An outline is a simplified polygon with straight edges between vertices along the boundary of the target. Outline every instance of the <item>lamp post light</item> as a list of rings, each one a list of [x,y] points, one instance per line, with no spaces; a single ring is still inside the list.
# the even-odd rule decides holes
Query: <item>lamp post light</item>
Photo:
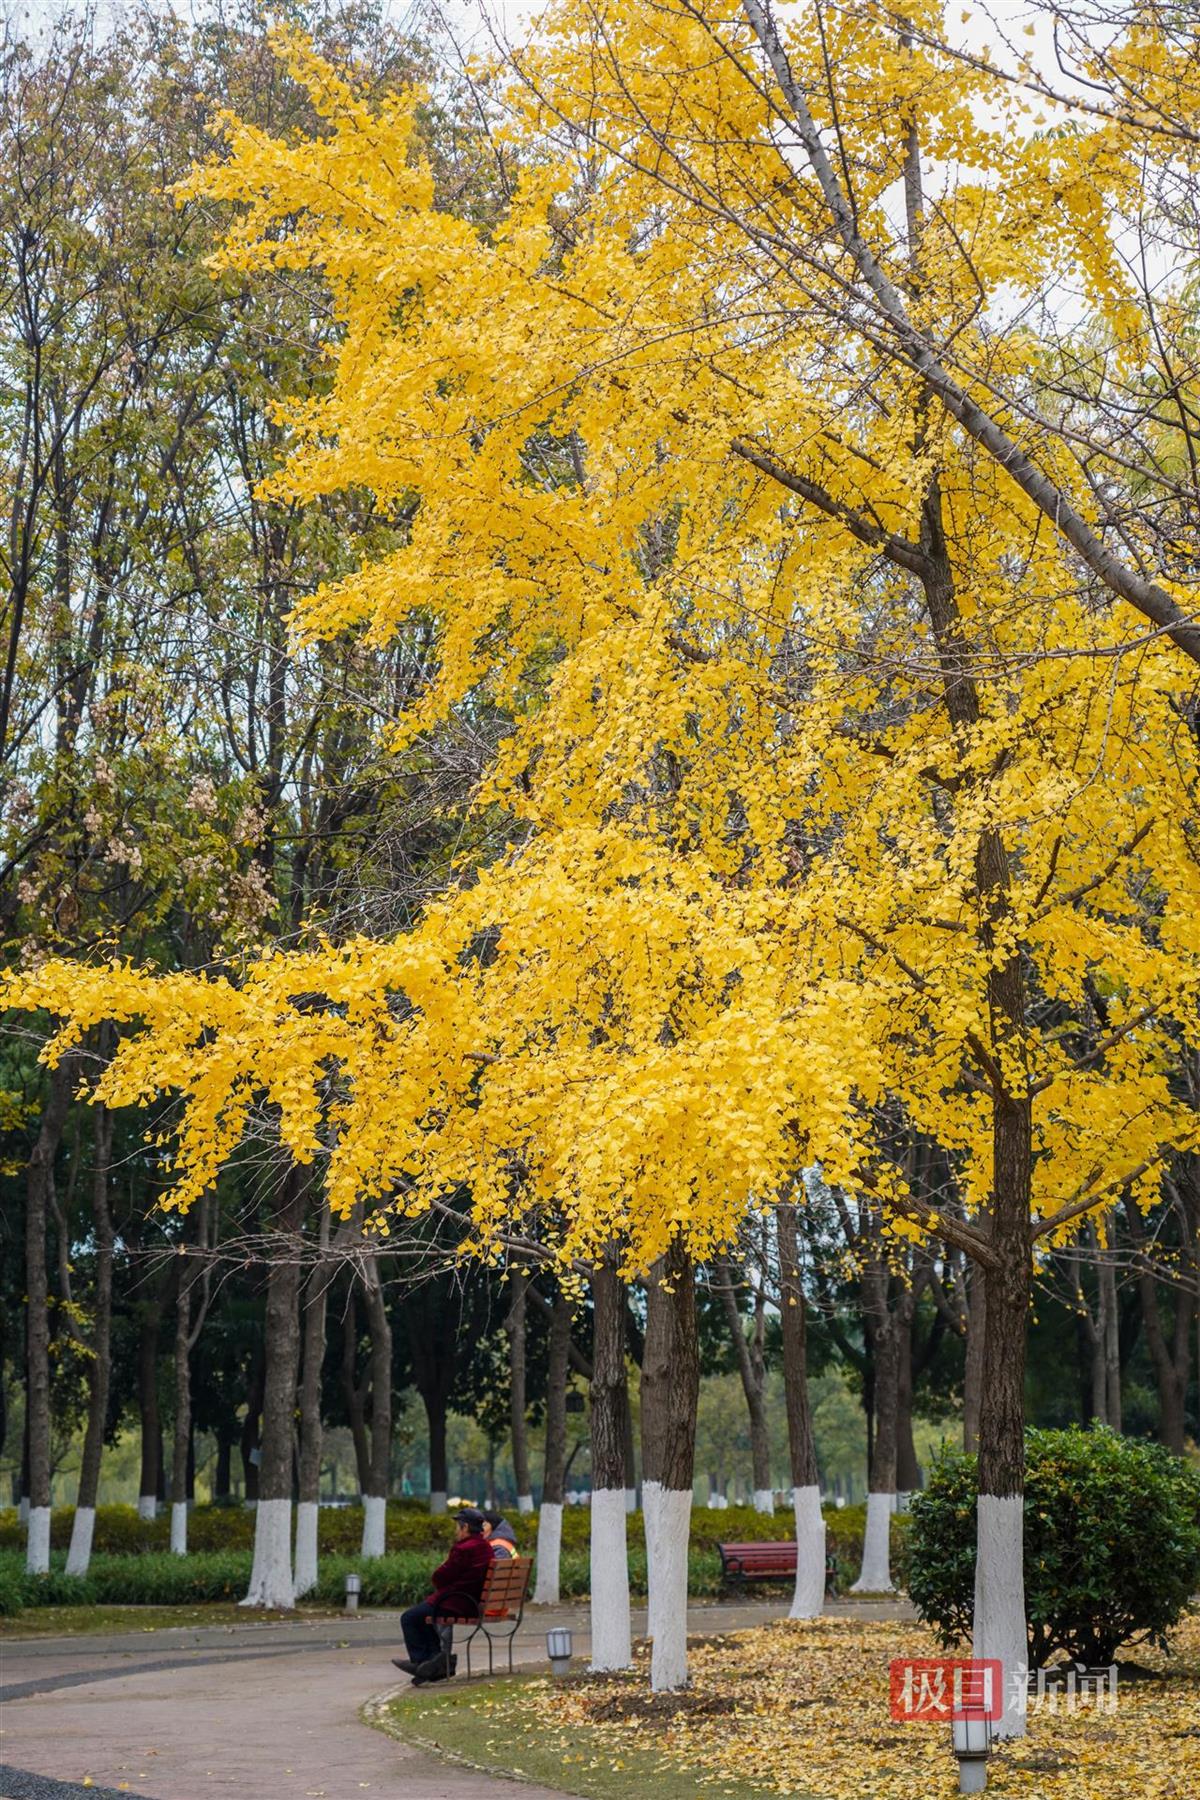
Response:
[[[572,1634],[569,1628],[559,1628],[548,1630],[546,1638],[547,1653],[555,1676],[563,1676],[568,1672],[573,1650]]]
[[[357,1612],[361,1590],[361,1577],[358,1573],[350,1572],[345,1576],[345,1609],[348,1614]]]
[[[987,1783],[987,1762],[991,1739],[991,1721],[978,1712],[954,1714],[952,1721],[952,1738],[954,1753],[958,1762],[960,1793],[979,1793],[985,1790]]]

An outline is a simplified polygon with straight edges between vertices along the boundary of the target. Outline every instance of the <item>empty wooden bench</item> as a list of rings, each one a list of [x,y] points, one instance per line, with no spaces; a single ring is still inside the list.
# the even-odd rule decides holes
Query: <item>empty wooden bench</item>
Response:
[[[781,1581],[794,1580],[797,1563],[797,1546],[795,1540],[775,1542],[721,1543],[716,1544],[722,1567],[722,1582],[727,1585],[743,1584],[755,1581]],[[826,1561],[826,1587],[831,1589],[836,1577],[836,1563],[830,1555]]]
[[[463,1646],[465,1650],[467,1679],[471,1678],[471,1645],[481,1632],[488,1646],[489,1675],[494,1673],[494,1642],[498,1640],[507,1646],[508,1672],[513,1673],[512,1642],[521,1624],[533,1564],[528,1557],[514,1558],[504,1556],[494,1560],[486,1576],[482,1593],[478,1601],[467,1595],[453,1592],[440,1595],[436,1617],[444,1628],[443,1639],[448,1654],[453,1628],[457,1626],[466,1630]]]

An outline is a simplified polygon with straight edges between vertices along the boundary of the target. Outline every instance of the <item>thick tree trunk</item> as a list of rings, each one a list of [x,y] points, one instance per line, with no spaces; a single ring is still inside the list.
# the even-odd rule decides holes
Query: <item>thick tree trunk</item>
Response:
[[[754,1504],[756,1510],[763,1514],[774,1513],[774,1496],[771,1478],[769,1430],[766,1413],[765,1395],[766,1381],[760,1295],[753,1342],[747,1339],[736,1295],[734,1270],[726,1258],[717,1258],[715,1268],[723,1307],[735,1353],[749,1417]]]
[[[152,1520],[156,1517],[162,1484],[163,1450],[158,1388],[158,1356],[162,1312],[169,1284],[165,1279],[159,1290],[140,1308],[137,1369],[137,1387],[140,1425],[140,1462],[138,1512],[141,1519]]]
[[[174,1554],[186,1555],[188,1546],[188,1505],[193,1477],[193,1426],[191,1392],[191,1355],[200,1334],[207,1310],[208,1286],[204,1257],[208,1239],[207,1227],[212,1201],[208,1195],[198,1205],[195,1254],[187,1257],[178,1282],[174,1347],[175,1404],[171,1490],[170,1547]]]
[[[566,1463],[566,1401],[571,1335],[571,1304],[561,1296],[555,1303],[550,1328],[543,1491],[539,1510],[534,1601],[541,1604],[557,1604],[560,1597],[560,1559]]]
[[[322,1449],[321,1380],[325,1351],[327,1302],[330,1274],[320,1257],[305,1283],[303,1318],[303,1356],[300,1389],[300,1448],[298,1462],[298,1495],[295,1552],[295,1593],[297,1600],[315,1589],[318,1577],[319,1480]],[[320,1205],[319,1250],[322,1254],[327,1250],[329,1238],[329,1208]]]
[[[266,1310],[263,1420],[253,1562],[248,1592],[242,1605],[289,1610],[295,1602],[291,1552],[292,1520],[293,1429],[299,1357],[300,1224],[305,1185],[300,1171],[289,1169],[272,1239]]]
[[[52,1450],[51,1439],[49,1350],[49,1300],[46,1255],[47,1219],[54,1176],[54,1160],[68,1111],[76,1072],[75,1059],[65,1057],[50,1074],[47,1097],[27,1171],[26,1254],[27,1339],[26,1343],[29,1494],[26,1565],[29,1574],[43,1574],[49,1570]]]
[[[186,1555],[188,1545],[187,1470],[191,1431],[191,1414],[190,1351],[194,1273],[188,1270],[181,1279],[177,1296],[174,1341],[175,1414],[173,1429],[171,1486],[170,1547],[174,1554]]]
[[[797,1553],[797,1571],[790,1616],[794,1618],[819,1617],[824,1609],[826,1565],[826,1531],[820,1501],[819,1476],[807,1383],[805,1301],[800,1271],[796,1208],[791,1202],[782,1202],[776,1207],[783,1374],[788,1432]]]
[[[529,1472],[527,1421],[526,1352],[526,1302],[528,1276],[516,1269],[511,1276],[512,1298],[506,1327],[509,1344],[510,1408],[512,1454],[518,1513],[532,1513],[533,1503]]]
[[[997,1736],[1024,1735],[1026,1711],[1023,1672],[1027,1665],[1023,1564],[1024,1388],[1027,1318],[1032,1275],[1029,1233],[1032,1171],[1032,1106],[1028,1090],[1025,983],[1019,954],[1014,949],[1001,961],[995,955],[1001,929],[1008,924],[1009,865],[1006,848],[997,829],[982,828],[975,853],[975,888],[981,911],[979,943],[992,959],[987,978],[988,1041],[980,1065],[992,1093],[992,1187],[989,1235],[996,1262],[986,1270],[986,1318],[979,1426],[979,1493],[974,1621],[974,1655],[1001,1663],[1005,1705]],[[958,606],[943,527],[941,491],[936,478],[930,485],[923,508],[921,542],[928,564],[921,578],[940,660],[946,710],[957,735],[963,739],[977,727],[981,715],[970,647]]]
[[[864,1310],[872,1320],[875,1431],[870,1464],[866,1524],[861,1572],[852,1592],[893,1592],[890,1570],[890,1522],[896,1507],[898,1373],[899,1349],[897,1320],[888,1303],[888,1268],[882,1260],[872,1260],[863,1275]]]
[[[112,1114],[103,1105],[93,1108],[92,1218],[96,1249],[95,1299],[89,1375],[89,1401],[74,1519],[66,1566],[67,1575],[86,1575],[90,1562],[111,1376],[111,1328],[113,1280],[113,1228],[108,1196],[113,1128]]]
[[[371,1253],[364,1256],[363,1269],[364,1301],[370,1335],[371,1417],[371,1447],[367,1486],[364,1496],[362,1556],[367,1559],[383,1556],[386,1546],[386,1505],[389,1485],[392,1431],[392,1398],[391,1394],[392,1334],[376,1255]]]
[[[355,1456],[357,1481],[360,1498],[366,1494],[369,1485],[371,1460],[365,1413],[365,1385],[358,1380],[357,1363],[359,1331],[356,1282],[352,1273],[348,1282],[342,1325],[342,1352],[340,1377]]]
[[[997,1735],[1023,1736],[1026,1722],[1024,1679],[1028,1662],[1023,1569],[1024,1420],[1024,1379],[1028,1311],[1032,1280],[1029,1241],[1031,1150],[1031,1109],[1029,1101],[997,1093],[993,1102],[993,1197],[991,1239],[998,1265],[986,1271],[987,1317],[978,1468],[978,1503],[974,1637],[975,1658],[1000,1661],[1006,1702]]]
[[[30,1468],[29,1443],[28,1366],[26,1372],[26,1398],[22,1436],[22,1453],[17,1487],[18,1521],[22,1528],[27,1528],[29,1513],[29,1472]]]
[[[964,1450],[970,1454],[978,1451],[984,1372],[984,1360],[987,1324],[987,1293],[984,1270],[973,1262],[969,1267],[969,1306],[967,1326],[964,1379],[963,1432]]]
[[[261,1432],[261,1418],[263,1402],[264,1368],[263,1354],[260,1349],[254,1355],[245,1417],[239,1437],[239,1448],[243,1471],[244,1505],[258,1506]]]
[[[693,1267],[687,1254],[677,1242],[652,1270],[647,1289],[647,1320],[642,1376],[643,1495],[648,1569],[649,1633],[652,1638],[651,1685],[655,1691],[669,1691],[686,1686],[688,1678],[687,1649],[688,1560],[699,1372]]]
[[[629,1481],[629,1440],[633,1434],[625,1366],[626,1294],[617,1272],[615,1254],[610,1254],[592,1275],[594,1352],[591,1397],[592,1492],[590,1523],[590,1579],[593,1671],[602,1672],[628,1668],[632,1661],[626,1513],[626,1491]]]

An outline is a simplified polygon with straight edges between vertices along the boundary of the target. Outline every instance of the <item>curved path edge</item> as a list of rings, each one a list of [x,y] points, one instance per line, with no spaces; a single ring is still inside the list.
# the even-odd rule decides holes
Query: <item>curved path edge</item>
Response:
[[[529,1800],[573,1800],[558,1790],[550,1790],[518,1772],[478,1761],[447,1748],[434,1739],[400,1729],[386,1710],[391,1702],[405,1691],[397,1685],[368,1699],[360,1709],[360,1716],[366,1724],[382,1732],[394,1741],[413,1746],[442,1762],[487,1778],[491,1782],[502,1780],[523,1788]]]

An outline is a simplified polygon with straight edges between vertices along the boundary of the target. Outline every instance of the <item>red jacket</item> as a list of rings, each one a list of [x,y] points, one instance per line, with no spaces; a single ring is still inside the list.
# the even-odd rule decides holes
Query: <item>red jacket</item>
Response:
[[[491,1546],[482,1534],[472,1534],[453,1544],[446,1559],[432,1574],[433,1593],[426,1598],[432,1601],[460,1594],[476,1602],[481,1598],[485,1580],[493,1560]]]

